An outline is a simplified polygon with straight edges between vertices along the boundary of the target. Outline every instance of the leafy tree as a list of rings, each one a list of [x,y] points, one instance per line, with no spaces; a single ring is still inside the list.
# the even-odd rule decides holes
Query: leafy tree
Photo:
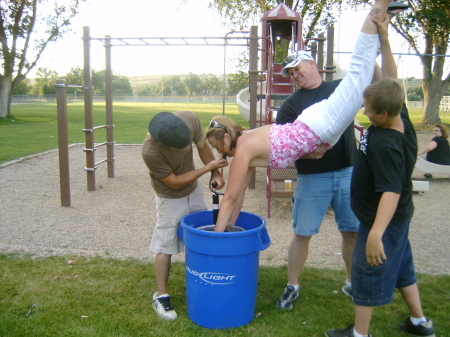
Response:
[[[249,66],[248,51],[244,52],[242,51],[235,61],[237,61],[236,72],[229,75],[227,80],[228,84],[228,93],[237,93],[241,90],[249,86],[249,77],[248,72]]]
[[[128,78],[122,75],[113,75],[112,88],[113,86],[113,94],[118,95],[132,95],[133,91],[133,90],[130,83]]]
[[[171,78],[171,83],[172,93],[175,94],[182,95],[186,95],[186,88],[181,79],[180,76],[176,75],[173,75]]]
[[[417,87],[413,88],[409,88],[407,97],[408,101],[422,101],[423,99],[423,92],[422,87]]]
[[[120,75],[115,75],[113,72],[112,82],[113,90],[113,94],[122,95],[133,95],[133,90],[130,83],[128,78],[124,76]],[[71,67],[70,71],[64,76],[67,85],[71,85],[84,86],[84,70],[78,66],[76,67]],[[96,71],[95,69],[92,69],[92,84],[94,88],[93,93],[96,94],[105,94],[105,70]],[[77,92],[83,93],[83,88],[76,88]]]
[[[237,73],[231,74],[228,75],[228,84],[229,88],[228,89],[229,93],[237,93],[241,90],[249,86],[248,80],[249,81],[248,77],[248,73],[247,73],[243,71],[238,71]]]
[[[56,89],[54,86],[58,78],[58,74],[56,71],[45,68],[39,67],[36,73],[36,82],[31,91],[32,94],[37,95],[47,95],[56,94]]]
[[[223,87],[223,82],[217,77],[211,74],[211,75],[202,79],[202,83],[201,86],[203,91],[222,91]]]
[[[161,81],[158,82],[155,87],[156,93],[154,93],[161,96],[161,90],[163,90],[163,95],[167,96],[174,95],[186,95],[187,91],[187,87],[189,86],[189,79],[186,85],[181,79],[180,75],[168,75],[162,77]]]
[[[68,73],[64,76],[65,82],[66,80],[66,85],[74,85],[84,87],[84,70],[78,66],[74,67],[71,67]],[[92,79],[92,84],[94,88],[93,91],[94,94],[105,94],[105,70],[97,71],[92,69],[91,73]],[[80,93],[84,93],[83,88],[78,88],[74,89],[70,89],[70,91],[76,90],[76,92]]]
[[[199,76],[190,72],[189,72],[188,76],[183,80],[183,82],[186,88],[186,94],[188,95],[192,95],[193,93],[201,91],[201,80]]]
[[[228,0],[214,0],[210,3],[210,7],[217,9],[220,15],[226,19],[230,30],[247,30],[250,23],[255,24],[259,23],[262,16],[265,12],[275,7],[281,2],[299,13],[303,21],[302,27],[303,29],[303,38],[307,45],[310,38],[317,36],[319,30],[326,26],[332,26],[335,21],[335,14],[339,13],[341,6],[344,1],[353,1],[351,0],[296,0],[294,5],[294,0],[244,0],[240,1]],[[280,62],[285,59],[288,53],[289,41],[285,39],[275,40],[275,48],[277,51],[275,54],[276,62]]]
[[[168,96],[169,94],[170,96],[173,91],[173,85],[172,87],[173,82],[171,77],[169,76],[163,76],[161,81],[158,83],[160,90],[160,95],[162,90],[163,95]]]
[[[78,66],[76,67],[71,67],[69,71],[64,77],[66,85],[70,85],[83,86],[84,84],[84,73],[83,69]],[[79,93],[83,93],[83,89],[81,88],[70,88],[69,90],[68,88],[68,93],[75,93],[73,92]]]
[[[141,85],[143,86],[138,86],[136,89],[136,94],[139,96],[149,96],[153,94],[153,90],[152,86],[148,85]]]
[[[218,11],[220,15],[227,19],[228,25],[230,29],[242,30],[248,28],[248,22],[258,23],[263,13],[275,7],[281,2],[285,3],[289,7],[299,12],[303,20],[303,27],[305,31],[304,36],[305,40],[317,35],[318,29],[328,25],[332,25],[335,19],[334,14],[337,11],[333,10],[339,8],[344,0],[297,0],[294,5],[294,0],[244,0],[240,1],[228,0],[212,0],[210,6]]]
[[[35,67],[39,59],[49,42],[57,40],[69,30],[70,21],[77,13],[77,8],[82,0],[12,0],[8,1],[4,0],[0,2],[0,39],[1,47],[0,56],[2,60],[3,74],[0,93],[0,117],[4,118],[10,116],[11,93],[26,77],[31,70]]]
[[[92,78],[93,94],[105,94],[105,70],[95,71],[97,70],[92,69],[92,75],[91,73]],[[113,84],[114,82],[114,74],[113,76]],[[81,83],[84,83],[84,78],[83,76],[83,82]]]
[[[24,95],[28,94],[31,90],[30,81],[29,79],[25,79],[12,91],[12,95]]]
[[[407,1],[411,8],[407,11],[396,17],[393,21],[393,25],[395,29],[408,43],[411,47],[420,57],[423,68],[423,76],[422,85],[424,101],[424,113],[422,118],[422,122],[432,124],[440,122],[439,113],[439,106],[443,95],[449,89],[450,81],[450,73],[444,74],[445,55],[447,51],[450,40],[450,1],[446,0],[409,0]]]

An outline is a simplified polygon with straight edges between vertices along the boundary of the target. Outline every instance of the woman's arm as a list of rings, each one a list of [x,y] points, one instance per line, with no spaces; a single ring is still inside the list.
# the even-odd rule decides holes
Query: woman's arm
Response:
[[[378,34],[378,30],[372,19],[376,19],[382,22],[385,19],[387,10],[391,0],[376,0],[371,9],[362,26],[361,31],[363,33],[371,35],[375,35]]]
[[[433,150],[437,147],[437,143],[435,141],[431,141],[427,146],[428,147],[426,147],[419,152],[418,151],[418,155],[420,155],[426,153],[427,153]]]
[[[380,71],[382,79],[388,79],[397,80],[397,67],[392,53],[390,44],[388,36],[388,30],[390,21],[393,17],[392,15],[388,14],[384,21],[382,22],[376,19],[372,20],[378,28],[380,43],[380,50],[381,58],[382,62]]]
[[[249,156],[247,151],[241,151],[236,150],[235,155],[231,163],[230,168],[227,189],[221,203],[215,231],[219,232],[223,232],[229,224],[235,224],[231,221],[236,221],[242,205],[246,189],[250,181],[249,176],[251,177],[252,168],[249,168]],[[243,148],[238,149],[243,150]]]
[[[238,198],[236,201],[229,223],[231,225],[235,225],[238,217],[242,208],[243,203],[245,195],[245,192],[250,183],[252,177],[255,170],[255,168],[249,168],[247,171],[246,178],[244,184],[244,186],[248,186],[247,187],[243,189]]]

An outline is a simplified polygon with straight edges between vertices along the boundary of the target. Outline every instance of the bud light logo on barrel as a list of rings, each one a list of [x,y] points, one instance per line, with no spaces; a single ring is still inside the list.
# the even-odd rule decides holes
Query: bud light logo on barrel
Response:
[[[198,277],[200,280],[200,282],[204,282],[209,284],[212,285],[224,285],[231,284],[235,282],[237,276],[235,275],[223,273],[213,272],[198,272],[188,267],[190,266],[186,266],[186,271],[192,275]]]

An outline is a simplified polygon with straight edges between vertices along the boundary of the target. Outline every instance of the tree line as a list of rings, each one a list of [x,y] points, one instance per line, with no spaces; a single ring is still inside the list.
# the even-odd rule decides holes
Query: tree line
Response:
[[[64,75],[60,75],[55,71],[40,67],[37,70],[35,79],[26,79],[11,91],[13,95],[23,95],[27,94],[34,95],[52,95],[56,94],[56,90],[55,85],[57,80],[64,79],[68,85],[83,86],[84,84],[84,79],[83,70],[79,67],[72,67],[68,73]],[[134,92],[128,79],[126,76],[113,74],[113,92],[118,95],[130,95]],[[105,94],[105,71],[103,70],[97,71],[92,69],[92,84],[94,88],[93,91],[94,94]],[[82,93],[84,89],[80,88],[73,88],[73,90]]]
[[[155,84],[147,84],[137,85],[135,88],[135,94],[139,96],[153,96],[157,95],[170,96],[174,95],[185,96],[202,93],[207,95],[211,95],[219,93],[223,94],[223,77],[219,77],[212,74],[204,75],[200,75],[189,73],[186,75],[162,75],[160,80]],[[225,91],[226,94],[233,94],[238,92],[248,86],[248,73],[241,71],[234,74],[229,74],[226,76]]]
[[[190,73],[187,75],[162,75],[160,80],[153,84],[140,84],[133,87],[130,82],[128,77],[113,73],[112,80],[112,85],[113,95],[119,96],[123,95],[152,96],[164,95],[165,96],[178,95],[182,96],[191,95],[195,93],[212,94],[223,93],[223,79],[211,74],[207,75],[198,75]],[[56,90],[55,85],[57,80],[64,79],[67,85],[84,86],[84,71],[79,66],[70,68],[70,71],[64,75],[60,75],[56,71],[45,68],[38,68],[36,74],[36,78],[23,80],[20,84],[12,90],[12,95],[52,95],[56,94]],[[242,71],[235,74],[228,74],[226,81],[226,93],[236,93],[248,86],[248,74]],[[94,95],[105,95],[105,70],[99,71],[92,69],[92,82]],[[79,88],[70,88],[71,92],[83,93],[83,89]]]
[[[161,75],[161,79],[154,84],[140,84],[133,87],[127,77],[113,73],[112,81],[113,95],[120,96],[132,95],[143,96],[187,96],[196,94],[211,95],[223,94],[223,77],[219,77],[211,74],[205,75],[199,75],[191,73],[187,75]],[[12,92],[13,95],[52,95],[56,94],[55,84],[57,79],[65,79],[66,84],[82,86],[84,81],[83,70],[79,67],[72,67],[67,74],[60,76],[56,71],[45,68],[38,68],[36,75],[37,76],[34,80],[26,79],[17,87]],[[236,73],[226,75],[225,94],[233,94],[237,93],[248,86],[248,74],[242,70]],[[105,70],[92,70],[92,76],[93,90],[94,94],[101,95],[105,95]],[[423,89],[420,87],[408,87],[407,96],[407,101],[422,101],[424,98]],[[80,88],[70,90],[72,91],[83,92]],[[450,96],[450,89],[443,95]],[[416,79],[410,78],[411,82]]]

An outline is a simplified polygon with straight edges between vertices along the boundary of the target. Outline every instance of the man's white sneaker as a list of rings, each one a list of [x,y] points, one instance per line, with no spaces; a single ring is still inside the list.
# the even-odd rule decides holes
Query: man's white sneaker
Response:
[[[173,320],[177,319],[177,314],[173,307],[171,303],[170,296],[168,295],[164,295],[161,297],[157,297],[158,293],[156,292],[153,296],[153,303],[152,305],[158,316],[163,319],[169,320]]]
[[[293,302],[298,299],[299,295],[299,292],[300,288],[296,291],[292,285],[287,285],[284,293],[277,301],[276,306],[278,309],[287,310],[291,310],[293,307],[292,302]]]

